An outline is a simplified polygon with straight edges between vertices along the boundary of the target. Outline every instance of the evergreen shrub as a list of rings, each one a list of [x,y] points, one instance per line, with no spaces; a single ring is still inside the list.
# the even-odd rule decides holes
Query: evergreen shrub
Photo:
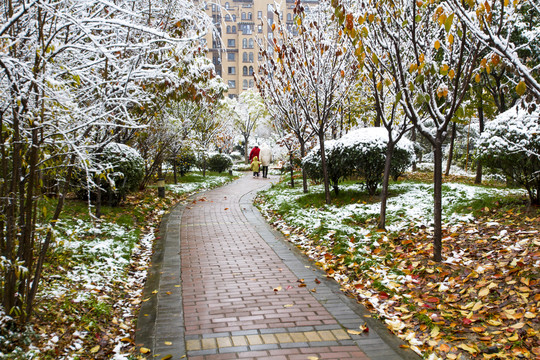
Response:
[[[502,174],[506,177],[507,181],[524,187],[527,191],[532,204],[540,204],[540,109],[529,111],[519,105],[501,114],[494,120],[487,123],[484,131],[479,138],[478,157],[482,164],[494,172]]]
[[[226,170],[231,168],[233,164],[233,162],[229,155],[222,154],[215,154],[208,159],[208,169],[212,171],[217,171],[215,172],[221,173]]]

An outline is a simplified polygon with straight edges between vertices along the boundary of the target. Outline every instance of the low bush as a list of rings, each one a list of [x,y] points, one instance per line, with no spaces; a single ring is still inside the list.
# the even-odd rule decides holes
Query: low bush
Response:
[[[112,206],[118,205],[125,197],[128,193],[137,189],[144,175],[144,161],[138,151],[124,144],[114,143],[110,143],[105,147],[101,153],[92,154],[93,160],[98,166],[100,170],[89,174],[93,179],[88,179],[84,170],[79,168],[76,172],[75,181],[75,189],[76,193],[80,199],[87,199],[89,194],[91,200],[97,199],[98,185],[100,189],[102,202],[106,203]]]
[[[181,150],[179,154],[173,159],[170,161],[172,165],[176,165],[176,168],[182,177],[190,171],[195,166],[197,162],[197,157],[190,148],[186,148]]]
[[[481,163],[496,173],[501,173],[506,177],[507,181],[523,187],[527,190],[531,204],[540,204],[540,124],[538,120],[540,116],[540,108],[530,112],[519,105],[499,115],[495,120],[486,123],[486,128],[479,139],[478,156]]]
[[[227,155],[223,154],[215,154],[208,159],[208,169],[211,171],[215,171],[219,173],[221,173],[228,169],[232,167],[233,163],[232,159]]]
[[[327,168],[329,179],[336,194],[338,194],[338,183],[343,179],[355,174],[362,178],[365,186],[371,196],[375,193],[378,187],[382,182],[384,171],[388,138],[385,128],[363,128],[351,132],[340,139],[325,142],[325,151],[327,162]],[[391,174],[396,180],[410,165],[414,156],[414,151],[412,143],[407,138],[403,138],[395,147],[391,164]],[[316,147],[304,158],[303,165],[307,172],[309,177],[315,180],[323,179],[320,148]]]

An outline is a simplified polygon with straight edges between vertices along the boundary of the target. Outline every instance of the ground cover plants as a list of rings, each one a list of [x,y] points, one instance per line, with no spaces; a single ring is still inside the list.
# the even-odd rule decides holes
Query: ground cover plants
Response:
[[[378,196],[368,196],[354,181],[341,184],[342,195],[326,206],[322,186],[310,186],[310,194],[304,194],[302,189],[292,189],[282,182],[263,193],[256,202],[267,219],[332,278],[339,282],[343,291],[363,304],[394,333],[405,341],[411,349],[428,359],[509,359],[522,358],[535,359],[540,357],[540,326],[537,313],[540,302],[539,280],[540,276],[540,215],[538,209],[527,205],[525,190],[469,185],[469,178],[454,176],[443,187],[443,262],[432,262],[432,187],[423,174],[409,174],[407,181],[391,183],[386,231],[377,230]]]
[[[182,203],[193,193],[221,185],[235,177],[227,174],[207,173],[206,178],[195,172],[181,178],[178,184],[167,185],[166,198],[159,198],[155,186],[128,196],[119,207],[103,207],[103,214],[100,220],[90,217],[88,203],[73,198],[68,201],[63,215],[58,222],[55,232],[55,242],[51,247],[38,294],[36,312],[32,323],[24,333],[13,331],[5,313],[0,312],[0,358],[9,359],[136,359],[134,338],[137,315],[142,301],[142,292],[155,238],[159,236],[158,227],[163,214],[178,202]],[[49,204],[43,204],[43,211],[48,211]]]

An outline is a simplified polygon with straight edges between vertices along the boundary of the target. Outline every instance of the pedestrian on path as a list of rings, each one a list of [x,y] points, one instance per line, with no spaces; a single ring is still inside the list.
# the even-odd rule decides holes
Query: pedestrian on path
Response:
[[[253,177],[259,177],[260,168],[261,162],[259,161],[257,156],[254,156],[250,167],[253,172]]]
[[[262,177],[267,179],[268,175],[268,168],[272,160],[272,151],[266,144],[261,147],[260,152],[260,159],[262,167]]]
[[[251,150],[249,157],[249,161],[251,162],[252,161],[254,157],[259,157],[260,149],[257,145]]]

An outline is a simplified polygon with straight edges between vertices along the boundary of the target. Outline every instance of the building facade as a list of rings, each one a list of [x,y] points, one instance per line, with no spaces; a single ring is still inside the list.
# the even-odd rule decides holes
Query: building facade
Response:
[[[204,5],[207,13],[212,18],[217,30],[207,35],[206,42],[209,50],[208,55],[215,66],[217,74],[221,76],[229,88],[228,97],[237,97],[242,91],[255,87],[253,73],[258,69],[259,53],[258,40],[263,41],[271,40],[272,34],[271,25],[277,21],[274,9],[274,3],[278,4],[282,19],[288,26],[292,26],[294,17],[293,11],[295,4],[293,0],[240,0],[218,0]],[[318,3],[318,0],[303,0],[304,7]]]

